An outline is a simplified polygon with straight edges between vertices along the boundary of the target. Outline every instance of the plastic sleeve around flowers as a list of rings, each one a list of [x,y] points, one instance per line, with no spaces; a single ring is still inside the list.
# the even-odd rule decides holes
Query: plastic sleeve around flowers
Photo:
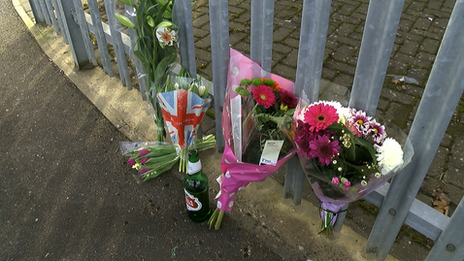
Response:
[[[410,163],[414,154],[414,150],[411,141],[407,138],[403,140],[401,146],[403,150],[403,164],[397,166],[392,170],[384,175],[371,176],[367,184],[355,183],[348,187],[338,186],[333,184],[332,180],[330,180],[313,163],[314,159],[310,159],[297,145],[297,152],[299,156],[300,162],[305,173],[309,180],[315,194],[324,203],[328,203],[341,206],[355,201],[374,191],[396,175],[396,174]],[[295,112],[294,121],[301,120],[303,116],[301,114],[302,110],[308,106],[310,102],[300,98],[300,102]]]
[[[286,151],[283,156],[278,159],[275,165],[262,165],[247,163],[242,161],[242,156],[245,152],[250,142],[250,137],[256,129],[256,118],[252,115],[253,111],[253,104],[245,102],[235,90],[239,86],[242,79],[264,78],[268,78],[273,80],[279,84],[280,88],[289,92],[294,93],[294,84],[291,82],[277,75],[266,72],[257,64],[237,51],[230,49],[230,60],[227,86],[224,105],[222,126],[224,135],[225,147],[221,163],[221,169],[223,173],[217,180],[220,183],[221,191],[218,195],[217,209],[224,211],[231,211],[233,206],[236,193],[247,186],[251,182],[261,181],[279,169],[295,152],[293,146]]]

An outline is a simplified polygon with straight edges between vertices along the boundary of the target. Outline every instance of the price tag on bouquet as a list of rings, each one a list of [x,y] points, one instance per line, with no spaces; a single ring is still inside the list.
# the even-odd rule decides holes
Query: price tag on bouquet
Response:
[[[279,154],[284,142],[283,140],[267,140],[264,147],[261,157],[259,166],[263,164],[267,165],[271,165],[275,166],[278,160]]]

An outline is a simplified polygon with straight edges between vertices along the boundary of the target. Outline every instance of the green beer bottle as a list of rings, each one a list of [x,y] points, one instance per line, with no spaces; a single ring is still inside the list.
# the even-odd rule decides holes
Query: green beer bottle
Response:
[[[202,168],[200,160],[198,154],[197,150],[189,150],[188,169],[184,179],[184,189],[186,202],[186,206],[188,211],[188,215],[191,220],[195,222],[200,222],[204,221],[209,218],[210,213],[211,213],[209,201],[209,185],[207,176],[202,172]]]

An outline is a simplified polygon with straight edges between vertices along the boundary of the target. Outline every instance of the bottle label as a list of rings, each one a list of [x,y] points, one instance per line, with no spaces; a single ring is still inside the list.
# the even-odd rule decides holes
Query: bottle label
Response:
[[[188,192],[184,188],[186,203],[187,210],[192,211],[197,211],[201,210],[202,206],[202,204],[197,197],[194,196]]]
[[[194,174],[195,173],[196,173],[202,169],[201,161],[199,160],[198,162],[194,163],[188,162],[188,166],[187,173],[190,175]]]

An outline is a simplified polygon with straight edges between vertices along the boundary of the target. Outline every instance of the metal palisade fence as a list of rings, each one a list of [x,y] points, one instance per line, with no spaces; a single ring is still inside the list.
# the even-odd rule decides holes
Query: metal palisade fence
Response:
[[[464,89],[464,53],[461,48],[464,44],[464,0],[456,0],[455,5],[408,136],[415,149],[415,154],[411,163],[396,176],[393,180],[365,198],[381,208],[367,242],[366,251],[375,254],[378,260],[384,260],[403,224],[408,225],[434,241],[436,241],[426,260],[464,260],[464,234],[460,223],[464,218],[464,202],[462,198],[450,219],[415,198],[436,153]],[[96,65],[97,61],[88,33],[95,35],[102,67],[108,75],[113,76],[107,42],[113,47],[120,79],[128,89],[132,88],[126,57],[130,52],[135,36],[131,30],[126,34],[121,32],[114,17],[114,0],[104,0],[107,14],[107,23],[101,21],[96,0],[87,0],[90,14],[84,12],[81,0],[29,0],[36,22],[45,23],[62,33],[64,40],[69,44],[76,66]],[[366,111],[370,115],[375,115],[405,0],[370,0],[350,98],[349,106]],[[311,101],[318,98],[331,4],[331,0],[304,0],[303,4],[295,86],[297,92],[304,89]],[[211,46],[214,95],[220,98],[214,99],[215,115],[221,115],[227,77],[229,57],[229,13],[227,0],[209,1]],[[251,9],[250,56],[266,70],[271,71],[273,21],[274,17],[274,0],[252,0]],[[175,0],[175,14],[180,29],[180,51],[182,64],[192,75],[196,75],[191,8],[190,1]],[[303,184],[306,178],[295,156],[287,166],[284,188],[285,195],[293,197],[294,204],[301,203]],[[220,117],[215,117],[218,148],[224,147]],[[140,90],[143,97],[146,86],[142,77],[139,81]],[[340,230],[343,218],[340,217],[334,230]],[[138,74],[144,73],[135,59],[135,66]],[[125,8],[130,13],[130,6]]]

